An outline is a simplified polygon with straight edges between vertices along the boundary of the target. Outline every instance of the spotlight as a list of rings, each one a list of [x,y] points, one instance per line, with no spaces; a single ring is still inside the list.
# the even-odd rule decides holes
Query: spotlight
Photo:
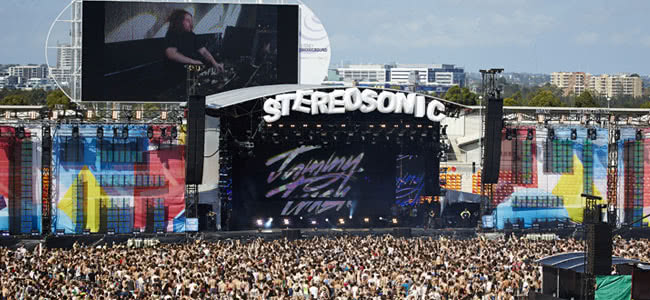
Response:
[[[371,220],[367,217],[366,217],[363,219],[365,223],[369,223],[370,221]]]
[[[312,225],[316,225],[317,223],[317,221],[316,220],[312,220],[311,223]]]
[[[97,132],[96,135],[98,139],[103,139],[104,133],[103,128],[104,127],[100,126],[97,128]]]
[[[326,220],[324,221],[329,222],[329,219],[327,218],[324,219]]]
[[[517,128],[511,128],[510,131],[511,129],[511,134],[510,134],[512,138],[516,139],[517,137]]]
[[[303,220],[303,217],[301,215],[299,219],[302,220]]]
[[[76,139],[77,137],[78,139],[80,135],[79,132],[79,128],[78,126],[74,126],[72,129],[72,134],[71,132],[72,137]],[[24,137],[24,133],[23,131],[23,135]],[[20,136],[19,137],[20,139]]]
[[[122,130],[122,138],[126,139],[129,136],[128,127],[124,127]]]
[[[571,129],[571,138],[572,140],[576,140],[577,138],[577,129],[573,128],[575,129]]]
[[[172,139],[176,139],[178,134],[177,131],[177,130],[176,126],[172,126],[171,131],[171,135]]]
[[[153,139],[154,135],[154,130],[152,126],[148,126],[147,131],[147,135],[148,139]]]
[[[642,140],[643,138],[643,134],[642,130],[637,130],[636,135],[636,139],[638,140]]]
[[[397,218],[392,218],[392,222],[393,224],[397,224],[398,222]]]
[[[289,219],[286,218],[283,220],[283,224],[288,226],[290,222],[289,223]]]
[[[589,131],[589,136],[591,140],[596,140],[597,138],[597,130],[594,128],[590,128]]]
[[[342,218],[341,217],[338,221],[340,222],[338,223],[342,225],[345,224],[345,220]]]
[[[527,140],[533,140],[533,129],[528,129],[527,134]]]
[[[261,219],[257,219],[256,224],[259,226],[263,226],[263,220]]]

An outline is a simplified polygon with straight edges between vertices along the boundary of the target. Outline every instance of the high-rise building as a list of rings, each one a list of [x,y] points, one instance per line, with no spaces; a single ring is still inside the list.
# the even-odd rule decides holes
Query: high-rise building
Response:
[[[564,92],[565,96],[571,93],[578,95],[587,90],[594,92],[597,96],[610,97],[627,96],[642,97],[642,79],[637,75],[607,75],[609,74],[594,75],[582,72],[553,72],[551,75],[551,84],[561,88]]]
[[[22,66],[17,66],[9,67],[9,75],[17,77],[22,79],[22,81],[26,81],[32,78],[47,78],[48,74],[48,69],[47,65],[24,65]]]
[[[57,48],[57,68],[60,69],[72,69],[73,65],[74,49],[72,49],[70,45],[66,44],[67,45],[59,45]]]
[[[591,76],[591,79],[589,83],[589,89],[593,91],[598,95],[612,98],[615,97],[623,96],[642,97],[642,80],[639,76],[622,74],[623,75],[611,75],[603,74],[596,76]]]
[[[376,82],[380,82],[397,85],[408,84],[414,75],[417,76],[419,84],[424,84],[445,85],[450,86],[454,85],[465,86],[465,73],[463,68],[459,68],[452,64],[401,64],[391,65],[369,64],[367,65],[350,65],[344,68],[338,68],[337,71],[340,77],[345,81]]]
[[[583,72],[552,72],[551,75],[551,84],[556,86],[562,89],[564,96],[566,96],[572,93],[578,95],[587,90],[587,86],[589,81],[590,74]]]
[[[389,66],[382,65],[378,64],[367,64],[365,65],[350,65],[344,68],[338,68],[337,70],[340,77],[345,81],[359,81],[380,82],[384,82],[388,81],[387,76],[387,69],[389,69]]]

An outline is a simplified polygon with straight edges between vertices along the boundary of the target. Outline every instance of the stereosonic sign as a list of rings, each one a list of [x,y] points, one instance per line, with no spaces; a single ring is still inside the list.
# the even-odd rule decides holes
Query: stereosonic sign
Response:
[[[283,116],[288,116],[291,110],[314,115],[323,114],[340,114],[357,110],[363,113],[369,113],[376,110],[382,113],[398,113],[411,114],[418,118],[427,117],[430,121],[439,122],[445,118],[445,105],[435,99],[427,103],[424,96],[411,93],[407,94],[399,92],[395,93],[388,91],[377,92],[371,89],[366,89],[362,91],[357,88],[350,88],[346,89],[338,89],[328,93],[310,90],[299,90],[294,93],[278,95],[274,98],[265,99],[263,107],[265,114],[264,119],[268,124],[277,121]]]

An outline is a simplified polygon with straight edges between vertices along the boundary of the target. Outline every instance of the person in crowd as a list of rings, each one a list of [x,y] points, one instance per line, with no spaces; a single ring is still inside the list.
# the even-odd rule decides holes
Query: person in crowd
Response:
[[[389,236],[351,236],[317,237],[295,241],[279,240],[224,240],[213,242],[195,241],[183,244],[164,244],[148,248],[129,248],[124,245],[89,247],[78,245],[69,250],[49,249],[39,246],[32,252],[22,248],[15,250],[0,248],[0,299],[279,299],[373,299],[511,299],[541,289],[541,270],[534,260],[558,253],[582,250],[582,241],[571,239],[540,241],[513,238],[491,240],[478,237],[470,239],[397,238]],[[615,238],[615,255],[642,260],[650,256],[650,240],[626,240]]]

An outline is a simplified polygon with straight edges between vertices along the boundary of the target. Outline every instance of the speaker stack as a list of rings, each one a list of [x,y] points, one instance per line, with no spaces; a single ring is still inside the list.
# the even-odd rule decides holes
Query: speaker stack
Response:
[[[190,96],[188,103],[187,130],[186,157],[186,184],[202,184],[204,150],[205,128],[205,96]]]
[[[587,273],[595,275],[611,275],[612,255],[612,230],[610,225],[606,223],[597,223],[595,224],[586,224],[587,236]]]
[[[484,157],[482,173],[482,183],[493,184],[497,183],[500,169],[501,147],[502,124],[503,114],[503,100],[498,98],[493,98],[491,97],[488,99],[484,135]]]

